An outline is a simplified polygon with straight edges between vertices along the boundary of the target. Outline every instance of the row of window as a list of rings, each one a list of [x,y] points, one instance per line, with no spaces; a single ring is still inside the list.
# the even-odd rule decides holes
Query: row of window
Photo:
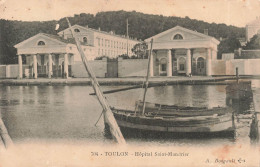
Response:
[[[102,49],[98,49],[98,55],[101,56],[105,55],[108,56],[113,56],[125,54],[126,52],[121,50],[121,51],[116,50],[118,51],[110,50]]]
[[[127,49],[127,43],[123,42],[114,41],[106,39],[98,38],[97,37],[98,45],[99,46],[109,47],[113,48],[126,49]],[[128,48],[132,48],[133,46],[132,44],[128,44]]]
[[[198,57],[197,63],[197,67],[198,69],[202,69],[205,68],[205,61],[204,59],[200,57],[199,59]],[[185,69],[186,60],[182,57],[179,59],[179,69],[180,71],[184,71]],[[160,61],[160,65],[161,69],[160,70],[164,72],[166,71],[167,64],[167,60],[164,58],[163,57]]]

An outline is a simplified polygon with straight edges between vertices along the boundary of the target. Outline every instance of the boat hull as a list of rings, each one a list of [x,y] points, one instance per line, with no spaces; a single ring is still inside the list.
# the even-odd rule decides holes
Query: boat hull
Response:
[[[130,133],[128,132],[133,132],[147,134],[158,134],[162,135],[163,134],[168,135],[173,134],[179,136],[193,136],[191,137],[200,136],[212,136],[221,135],[234,136],[235,132],[235,128],[232,113],[228,113],[220,115],[215,114],[208,116],[184,117],[156,117],[142,116],[134,115],[133,112],[121,110],[113,109],[112,110],[115,118],[119,127],[124,135]]]

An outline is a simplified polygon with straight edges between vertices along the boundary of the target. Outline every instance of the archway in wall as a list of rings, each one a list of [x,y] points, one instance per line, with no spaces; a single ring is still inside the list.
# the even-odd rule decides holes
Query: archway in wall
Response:
[[[178,74],[185,74],[186,72],[186,59],[184,57],[180,57],[178,60]]]
[[[53,77],[58,78],[56,77],[61,77],[61,70],[60,72],[61,68],[59,64],[59,59],[60,59],[58,54],[55,54],[53,61],[53,69],[52,67],[53,73]]]
[[[205,65],[206,67],[205,60],[203,57],[199,57],[197,60],[197,68],[196,72],[197,70],[197,75],[206,75],[206,69]]]
[[[166,76],[167,74],[167,60],[165,58],[161,58],[163,59],[160,59],[159,66],[159,75],[162,76]]]
[[[44,63],[45,63],[45,56],[46,55],[42,54],[40,55],[40,59],[38,59],[37,64],[37,69],[38,77],[46,77],[47,73],[46,72],[46,67]]]

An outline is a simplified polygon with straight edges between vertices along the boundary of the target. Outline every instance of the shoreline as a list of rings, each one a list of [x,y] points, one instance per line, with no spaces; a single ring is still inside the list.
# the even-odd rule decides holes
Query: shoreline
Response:
[[[234,76],[209,77],[205,76],[201,76],[183,77],[175,76],[177,77],[152,77],[149,79],[149,83],[154,84],[162,83],[166,85],[180,85],[178,84],[185,85],[227,85],[236,82],[236,77]],[[15,85],[19,86],[40,85],[66,85],[70,86],[75,85],[91,85],[91,82],[89,78],[70,78],[66,79],[58,78],[50,78],[52,79],[44,78],[40,78],[36,79],[0,79],[0,85]],[[140,85],[144,83],[145,79],[144,77],[128,77],[124,78],[97,78],[98,81],[100,85],[110,86],[131,85]],[[260,77],[258,76],[240,76],[239,79],[246,80],[255,79],[259,79]]]

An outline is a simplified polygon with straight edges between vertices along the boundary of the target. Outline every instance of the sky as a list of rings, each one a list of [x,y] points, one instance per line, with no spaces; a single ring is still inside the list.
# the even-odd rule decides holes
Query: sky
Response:
[[[38,21],[57,20],[66,16],[73,16],[74,14],[87,13],[95,14],[101,11],[116,11],[120,10],[131,11],[136,10],[134,11],[150,14],[155,14],[167,16],[172,16],[183,17],[187,16],[192,19],[202,20],[211,23],[213,22],[218,23],[223,23],[240,27],[245,27],[246,24],[252,21],[257,17],[260,17],[260,0],[0,0],[0,19],[31,21]]]

